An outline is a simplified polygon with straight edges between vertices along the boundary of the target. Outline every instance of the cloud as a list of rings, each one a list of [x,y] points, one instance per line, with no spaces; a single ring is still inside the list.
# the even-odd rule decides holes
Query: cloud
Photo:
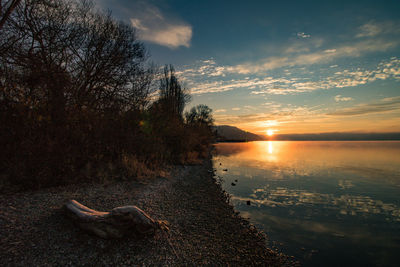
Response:
[[[292,79],[285,80],[285,84],[279,83],[281,84],[274,83],[269,87],[257,90],[253,90],[250,94],[268,94],[283,95],[314,91],[315,90],[325,90],[333,88],[353,87],[373,82],[379,79],[382,80],[390,79],[400,80],[400,60],[394,57],[387,61],[380,62],[374,70],[364,70],[358,69],[354,71],[345,70],[340,72],[337,72],[333,75],[317,81],[311,81]]]
[[[215,113],[222,113],[226,112],[226,109],[218,109],[213,112]]]
[[[190,43],[192,36],[192,27],[189,25],[172,17],[165,17],[157,7],[147,4],[143,4],[141,12],[130,19],[131,25],[136,28],[140,39],[151,42],[174,49],[181,46],[190,47]]]
[[[215,77],[220,76],[224,77],[229,71],[228,72],[229,67],[223,66],[218,66],[215,61],[214,59],[210,59],[206,60],[199,60],[195,62],[192,66],[188,67],[187,66],[180,70],[176,72],[178,75],[182,75],[185,77],[193,77],[201,75],[202,76]]]
[[[252,89],[256,89],[256,88],[268,86],[278,82],[283,83],[289,82],[290,81],[283,78],[275,79],[271,77],[267,77],[263,79],[255,78],[250,80],[248,79],[241,79],[221,80],[210,82],[201,83],[201,82],[196,83],[192,83],[193,87],[191,87],[191,93],[194,94],[215,93],[233,90],[239,88]]]
[[[380,22],[371,21],[359,27],[359,32],[354,36],[357,38],[374,37],[385,34],[399,34],[400,32],[400,26],[399,24],[392,21]]]
[[[261,105],[267,108],[270,113],[277,113],[281,111],[282,106],[283,105],[272,101],[271,102],[267,102],[262,104]]]
[[[237,107],[232,108],[233,111],[238,111],[242,109],[238,107]]]
[[[312,36],[307,34],[306,34],[303,32],[298,32],[297,35],[299,38],[309,38]]]
[[[320,118],[326,117],[326,114],[321,114],[321,110],[315,109],[320,107],[297,106],[286,104],[273,102],[270,106],[276,106],[275,108],[271,108],[267,105],[262,108],[265,112],[261,112],[260,108],[253,108],[253,111],[246,114],[237,115],[229,114],[215,114],[214,116],[217,124],[224,125],[222,124],[227,124],[245,128],[258,129],[262,132],[267,127],[277,127],[281,129],[283,125],[291,125],[300,121],[303,123],[313,123],[314,119],[316,123],[320,123],[323,120]]]
[[[375,69],[367,70],[357,69],[353,71],[345,70],[339,71],[319,80],[310,80],[306,77],[302,76],[301,78],[293,77],[273,77],[269,76],[262,78],[248,76],[243,78],[229,74],[229,66],[219,66],[215,60],[206,60],[198,61],[195,66],[187,66],[183,69],[176,72],[191,90],[192,94],[196,95],[208,93],[215,93],[229,91],[241,88],[250,90],[250,94],[257,95],[264,95],[268,94],[281,95],[295,94],[320,90],[326,90],[332,88],[341,88],[358,86],[380,80],[393,79],[400,80],[400,60],[393,56],[390,60],[379,63]]]
[[[354,99],[351,97],[344,97],[341,95],[336,95],[334,98],[336,102],[350,101]]]
[[[380,101],[364,104],[360,104],[356,106],[335,111],[335,112],[328,113],[327,115],[344,116],[362,115],[372,113],[376,113],[400,110],[400,96],[396,97],[386,98],[380,100]]]
[[[279,68],[286,67],[302,66],[318,64],[323,64],[331,62],[335,59],[347,57],[359,57],[366,53],[377,52],[383,52],[393,48],[399,45],[399,41],[373,40],[365,40],[349,45],[344,45],[337,47],[309,53],[290,55],[279,57],[272,57],[263,59],[256,62],[248,62],[227,68],[227,70],[234,73],[243,74],[259,73]]]
[[[361,26],[360,29],[361,32],[356,35],[357,38],[364,37],[372,37],[377,35],[381,33],[382,32],[382,28],[378,25],[373,23],[368,23]]]

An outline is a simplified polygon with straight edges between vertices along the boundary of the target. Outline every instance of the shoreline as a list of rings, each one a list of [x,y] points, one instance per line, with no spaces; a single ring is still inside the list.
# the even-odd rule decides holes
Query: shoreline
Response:
[[[169,177],[145,180],[146,184],[135,181],[88,185],[75,185],[51,188],[30,192],[25,192],[12,195],[0,195],[0,255],[4,265],[120,265],[165,265],[169,266],[184,265],[264,265],[273,266],[292,265],[287,256],[272,250],[266,246],[266,235],[260,232],[245,219],[241,217],[227,201],[229,197],[221,188],[209,171],[213,169],[211,158],[207,158],[201,165],[183,166],[175,166]],[[153,237],[138,240],[133,237],[113,240],[103,240],[84,232],[63,216],[60,207],[69,199],[74,199],[91,208],[102,211],[125,205],[136,205],[155,219],[169,221],[171,231],[167,234],[158,231]]]

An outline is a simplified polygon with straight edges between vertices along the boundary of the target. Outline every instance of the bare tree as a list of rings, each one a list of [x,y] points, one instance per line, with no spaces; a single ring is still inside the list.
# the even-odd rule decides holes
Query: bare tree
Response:
[[[131,27],[115,21],[110,14],[105,15],[95,12],[92,2],[86,1],[65,1],[27,0],[16,9],[15,18],[9,24],[4,35],[6,40],[0,46],[3,53],[3,69],[13,69],[21,79],[20,86],[25,98],[40,97],[41,102],[47,102],[46,106],[51,110],[55,121],[62,121],[62,111],[71,106],[79,109],[83,107],[99,111],[109,108],[118,109],[130,109],[125,105],[136,106],[142,106],[146,104],[147,98],[151,90],[149,85],[153,78],[153,72],[143,65],[147,58],[146,51],[143,45],[137,41],[135,30]]]
[[[195,124],[207,126],[212,126],[214,120],[212,116],[212,109],[210,108],[206,105],[201,104],[191,108],[191,110],[190,111],[185,113],[186,123],[191,124]]]
[[[0,153],[0,164],[16,166],[23,158],[27,170],[59,169],[63,173],[67,165],[84,158],[104,158],[106,153],[110,159],[115,156],[139,127],[132,117],[124,116],[125,111],[143,109],[148,104],[154,72],[147,64],[147,52],[142,43],[138,41],[135,30],[130,26],[114,20],[111,15],[98,12],[92,1],[80,0],[25,0],[20,2],[9,15],[0,33],[0,145],[3,149]],[[14,159],[13,164],[7,163],[10,159]],[[56,172],[48,176],[57,177]]]
[[[190,95],[187,90],[187,89],[182,86],[176,77],[174,69],[172,65],[164,67],[164,75],[160,81],[160,102],[162,106],[166,113],[173,115],[177,115],[177,116],[181,117],[185,106],[190,100]]]

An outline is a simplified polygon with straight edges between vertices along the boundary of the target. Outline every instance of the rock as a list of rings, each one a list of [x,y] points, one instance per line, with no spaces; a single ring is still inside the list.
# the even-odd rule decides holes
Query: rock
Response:
[[[223,171],[228,171],[228,169],[223,169]]]
[[[249,199],[248,201],[247,199],[246,204],[250,206],[251,205],[251,201]]]
[[[232,182],[231,184],[232,186],[236,186],[236,184]]]

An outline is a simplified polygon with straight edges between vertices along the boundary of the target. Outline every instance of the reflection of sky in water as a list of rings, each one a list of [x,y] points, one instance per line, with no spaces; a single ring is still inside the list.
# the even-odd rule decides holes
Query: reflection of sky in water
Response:
[[[250,217],[252,222],[265,230],[273,241],[277,241],[280,248],[297,257],[307,265],[354,265],[377,264],[395,266],[400,259],[397,252],[400,247],[400,142],[270,142],[232,143],[221,143],[216,145],[215,166],[217,170],[216,174],[226,182],[222,185],[232,196],[232,202],[242,215]],[[251,200],[251,206],[246,205],[247,200]],[[230,186],[236,180],[237,186]],[[338,252],[342,257],[337,257]]]
[[[337,209],[342,214],[355,215],[361,213],[381,214],[392,217],[397,221],[400,221],[400,210],[396,205],[385,203],[379,200],[374,200],[367,196],[361,196],[343,195],[337,196],[330,194],[313,193],[302,190],[291,190],[284,188],[278,188],[274,189],[255,189],[251,195],[247,198],[244,197],[232,196],[233,201],[245,201],[249,200],[258,206],[262,205],[271,207],[282,206],[288,207],[291,206],[296,206],[312,204],[313,205],[322,205],[327,208]]]

